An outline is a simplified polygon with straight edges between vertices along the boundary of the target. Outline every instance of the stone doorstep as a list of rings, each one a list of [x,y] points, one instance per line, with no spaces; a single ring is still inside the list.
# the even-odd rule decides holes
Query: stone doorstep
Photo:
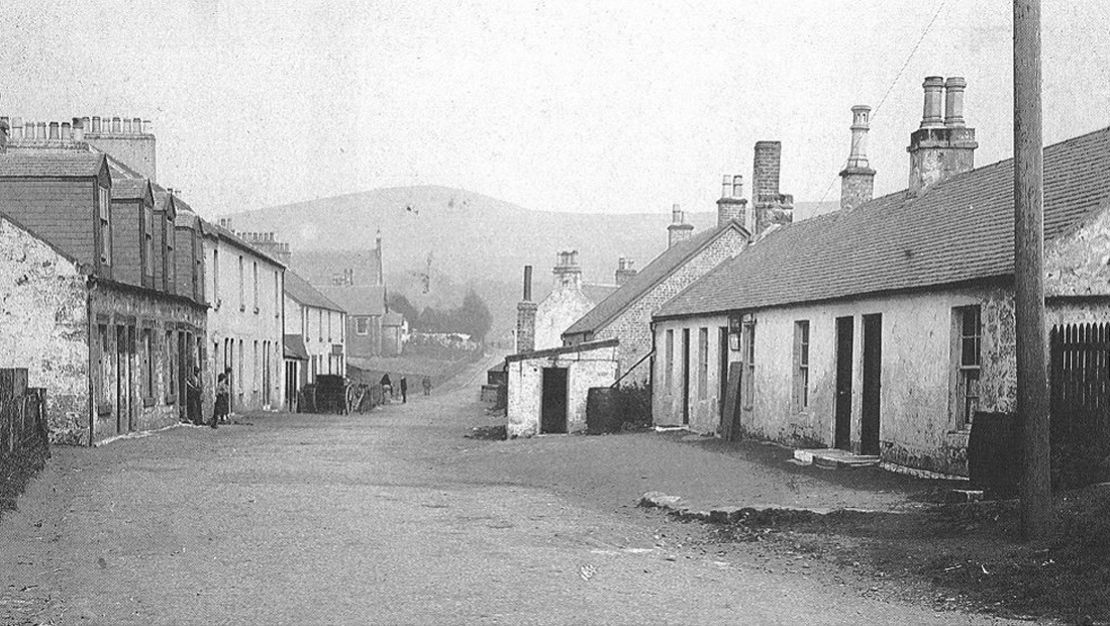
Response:
[[[659,508],[671,515],[686,521],[699,521],[716,524],[733,524],[751,515],[774,513],[799,514],[807,514],[817,516],[824,516],[839,512],[858,513],[875,513],[880,511],[852,507],[842,508],[814,507],[802,507],[786,505],[765,505],[759,504],[744,506],[718,506],[707,509],[697,509],[684,505],[681,497],[668,495],[661,492],[647,492],[641,498],[637,506],[648,508]]]
[[[874,455],[858,455],[841,449],[795,449],[793,455],[796,462],[802,465],[814,465],[826,469],[852,469],[856,468],[878,466],[880,462],[879,457]]]

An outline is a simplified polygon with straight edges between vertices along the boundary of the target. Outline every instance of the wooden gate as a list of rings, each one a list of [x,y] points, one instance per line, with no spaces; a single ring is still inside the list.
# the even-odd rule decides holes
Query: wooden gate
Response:
[[[1051,413],[1053,417],[1053,433],[1070,439],[1087,437],[1094,432],[1105,432],[1110,411],[1110,324],[1056,325],[1050,334],[1051,356]]]
[[[1110,323],[1056,325],[1050,332],[1050,397],[1051,433],[1054,461],[1058,473],[1063,472],[1058,478],[1067,485],[1077,485],[1101,479],[1099,467],[1110,453]]]

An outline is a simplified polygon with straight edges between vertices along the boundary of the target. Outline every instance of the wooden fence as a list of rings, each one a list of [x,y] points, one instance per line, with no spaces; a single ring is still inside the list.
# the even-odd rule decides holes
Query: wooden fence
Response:
[[[27,371],[23,369],[0,369],[0,510],[13,506],[15,497],[21,492],[29,479],[42,468],[49,455],[49,445],[45,406],[45,389],[27,388]]]
[[[1050,395],[1051,435],[1055,470],[1062,485],[1073,486],[1106,478],[1107,462],[1110,458],[1110,324],[1071,324],[1054,326],[1050,333]]]

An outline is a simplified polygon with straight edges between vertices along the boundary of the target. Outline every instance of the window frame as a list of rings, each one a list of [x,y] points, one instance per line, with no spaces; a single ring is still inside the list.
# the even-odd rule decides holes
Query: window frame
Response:
[[[755,334],[755,320],[745,320],[742,325],[742,342],[744,373],[742,386],[743,392],[743,398],[742,407],[748,411],[754,408],[754,377],[756,369]]]
[[[957,430],[964,431],[970,429],[975,413],[978,409],[981,398],[982,340],[982,308],[980,304],[953,307],[951,409],[953,422]]]
[[[799,413],[805,412],[809,407],[810,394],[809,385],[809,378],[811,327],[809,320],[798,320],[794,322],[793,379],[793,386],[792,401],[794,412]]]
[[[697,396],[699,400],[706,400],[708,396],[709,381],[708,376],[709,352],[708,327],[699,327],[698,332],[698,387]]]

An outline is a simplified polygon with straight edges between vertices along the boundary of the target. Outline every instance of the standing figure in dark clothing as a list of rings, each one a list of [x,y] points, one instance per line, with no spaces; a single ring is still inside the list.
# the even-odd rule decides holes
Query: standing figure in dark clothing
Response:
[[[217,423],[222,420],[226,420],[229,408],[229,400],[230,390],[227,381],[227,377],[225,373],[220,373],[218,379],[215,390],[215,397],[214,406],[211,424],[211,428],[217,428]]]
[[[407,403],[407,380],[405,376],[402,376],[400,380],[400,390],[402,398],[402,403]]]
[[[426,396],[430,395],[430,391],[432,386],[431,378],[425,375],[422,380],[423,394]]]
[[[382,394],[382,400],[385,404],[387,401],[392,399],[392,384],[388,373],[386,373],[381,377],[380,383]]]
[[[201,398],[200,367],[194,367],[192,372],[188,377],[186,383],[186,411],[189,421],[195,425],[199,426],[203,426],[203,418],[201,412]]]

